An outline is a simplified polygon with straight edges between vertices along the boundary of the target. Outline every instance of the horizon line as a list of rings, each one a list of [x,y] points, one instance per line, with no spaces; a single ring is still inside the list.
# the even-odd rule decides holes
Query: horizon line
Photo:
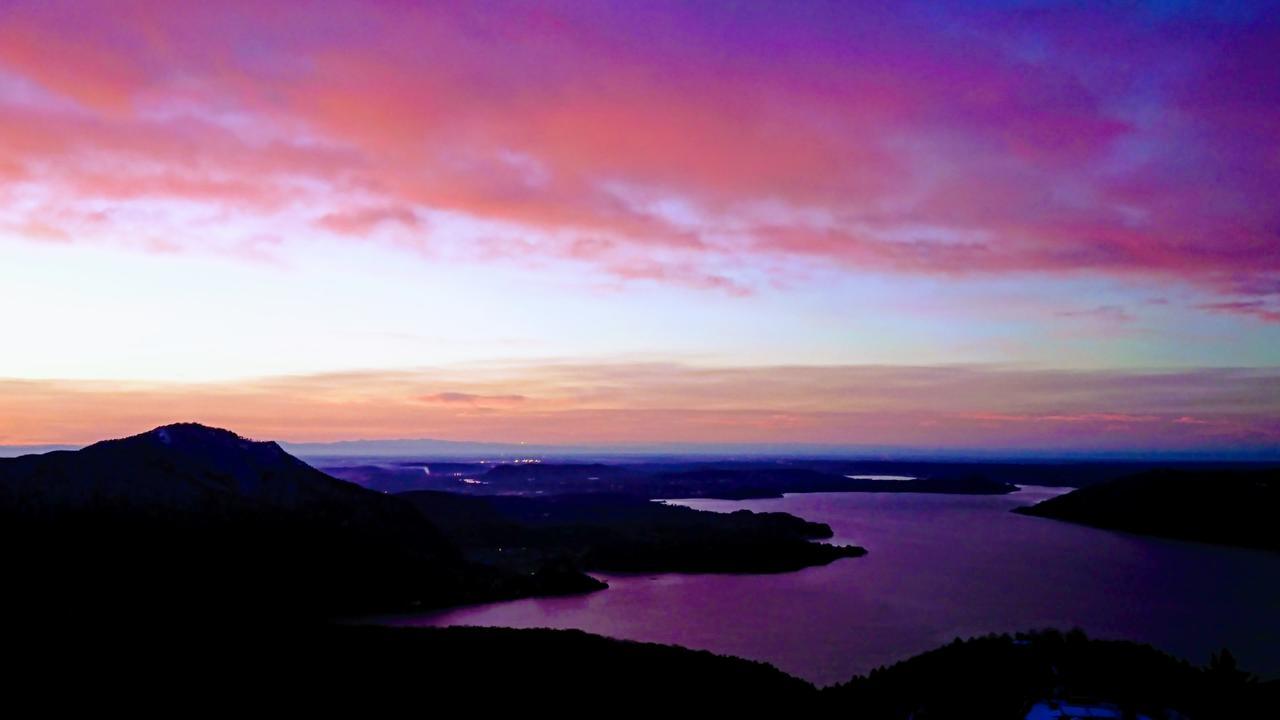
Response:
[[[683,442],[679,441],[635,442],[560,443],[483,440],[454,440],[426,437],[402,437],[394,438],[354,438],[320,441],[295,441],[267,438],[297,456],[319,458],[360,457],[474,457],[478,454],[516,454],[550,456],[653,457],[671,456],[700,457],[743,454],[759,458],[799,458],[873,462],[1038,460],[1043,461],[1165,461],[1270,463],[1280,461],[1280,447],[1194,448],[1084,448],[939,446],[917,445],[866,445],[843,443],[768,442]],[[82,449],[102,440],[116,439],[105,437],[98,441],[79,443],[0,444],[0,458]],[[390,447],[415,444],[441,446],[434,448]]]

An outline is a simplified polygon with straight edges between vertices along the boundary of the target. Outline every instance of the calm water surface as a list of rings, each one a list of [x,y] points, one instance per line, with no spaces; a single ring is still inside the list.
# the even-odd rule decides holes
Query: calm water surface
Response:
[[[866,557],[840,560],[830,565],[777,575],[599,575],[611,589],[585,596],[513,601],[391,620],[395,624],[576,628],[619,638],[674,644],[768,662],[824,686],[933,648],[958,636],[1046,627],[1081,627],[1094,636],[1145,641],[1199,664],[1213,651],[1228,646],[1245,668],[1269,677],[1280,676],[1280,554],[1146,538],[1013,514],[1008,510],[1059,494],[1063,490],[1031,487],[1006,496],[851,493],[797,494],[778,499],[742,501],[690,500],[679,503],[708,511],[782,511],[829,524],[837,534],[832,542],[859,544],[871,551]]]

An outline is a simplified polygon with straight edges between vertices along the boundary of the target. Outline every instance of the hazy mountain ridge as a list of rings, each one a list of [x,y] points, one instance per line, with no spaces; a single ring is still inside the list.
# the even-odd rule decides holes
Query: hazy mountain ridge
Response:
[[[1277,463],[1275,448],[1257,448],[1248,450],[1182,451],[1136,447],[1129,450],[1064,452],[1058,449],[1002,447],[873,446],[849,444],[743,442],[731,443],[682,443],[676,442],[565,444],[447,440],[428,438],[406,438],[382,440],[343,440],[327,442],[282,442],[284,449],[307,460],[356,458],[383,459],[418,457],[445,460],[504,460],[533,457],[554,461],[569,460],[649,461],[666,459],[678,461],[734,458],[752,461],[787,459],[818,462],[927,466],[968,465],[1075,465],[1232,464]]]
[[[813,468],[802,460],[764,460],[760,461],[583,463],[565,462],[483,463],[468,465],[457,463],[431,463],[406,461],[377,465],[364,463],[352,465],[325,466],[326,471],[362,485],[395,492],[426,490],[482,495],[513,494],[520,495],[605,493],[655,499],[697,498],[742,499],[781,497],[785,493],[838,492],[910,492],[956,494],[1005,494],[1015,491],[1017,486],[1005,480],[990,478],[961,466],[935,476],[893,480],[858,477],[840,472],[840,466],[825,463]]]

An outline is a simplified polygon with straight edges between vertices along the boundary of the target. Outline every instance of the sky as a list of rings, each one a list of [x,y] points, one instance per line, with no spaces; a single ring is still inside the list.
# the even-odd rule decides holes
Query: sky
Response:
[[[1271,2],[546,2],[0,1],[0,444],[81,443],[187,419],[223,426],[251,436],[296,441],[419,437],[529,443],[801,443],[928,448],[1276,454],[1280,441],[1280,7]]]

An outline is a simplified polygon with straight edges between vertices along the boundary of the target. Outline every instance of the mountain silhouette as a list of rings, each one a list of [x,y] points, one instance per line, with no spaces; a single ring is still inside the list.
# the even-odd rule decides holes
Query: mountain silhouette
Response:
[[[0,535],[12,551],[14,590],[7,599],[44,612],[58,607],[68,612],[169,613],[214,608],[220,615],[285,613],[293,617],[421,608],[533,594],[595,589],[599,583],[575,573],[518,577],[466,562],[459,551],[407,501],[332,478],[286,453],[274,442],[254,442],[229,431],[188,423],[164,426],[136,436],[100,442],[77,451],[60,451],[0,460]]]
[[[304,513],[350,527],[403,531],[410,526],[420,542],[442,542],[440,535],[418,521],[404,503],[330,476],[289,455],[274,442],[253,441],[229,431],[190,423],[163,426],[139,435],[96,443],[77,451],[58,451],[0,461],[0,498],[24,504],[27,511],[88,509],[105,507],[142,512],[195,512],[198,518],[212,518],[211,508],[224,512],[279,512]],[[448,554],[444,547],[435,550]]]

